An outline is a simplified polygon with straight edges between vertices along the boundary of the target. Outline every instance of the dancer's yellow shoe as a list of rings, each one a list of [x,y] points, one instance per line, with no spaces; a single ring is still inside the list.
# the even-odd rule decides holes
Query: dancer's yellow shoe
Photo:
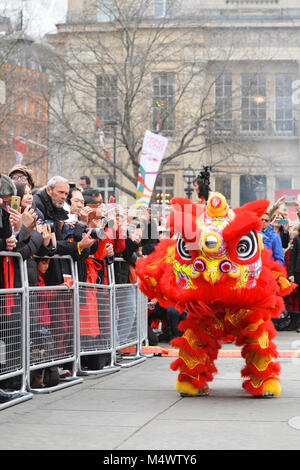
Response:
[[[177,381],[176,385],[176,389],[180,394],[183,398],[184,397],[209,396],[210,390],[208,386],[207,386],[202,389],[196,388],[194,386],[188,382],[181,382]]]

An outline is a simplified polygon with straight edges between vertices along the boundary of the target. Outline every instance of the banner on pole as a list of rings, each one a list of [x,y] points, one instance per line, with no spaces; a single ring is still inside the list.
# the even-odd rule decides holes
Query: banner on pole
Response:
[[[27,147],[28,145],[22,141],[14,137],[12,140],[13,140],[14,150],[17,164],[21,164],[22,162],[27,149]]]
[[[105,141],[105,137],[103,129],[103,127],[100,122],[98,118],[96,116],[96,123],[99,128],[99,141],[105,155],[107,159],[110,159],[109,154],[106,148]]]
[[[158,172],[162,159],[168,144],[168,139],[158,134],[155,134],[147,130],[144,137],[141,154],[136,195],[136,208],[149,205]]]

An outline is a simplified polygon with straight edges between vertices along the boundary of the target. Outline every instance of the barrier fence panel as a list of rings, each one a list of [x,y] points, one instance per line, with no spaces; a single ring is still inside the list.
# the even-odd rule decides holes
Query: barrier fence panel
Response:
[[[113,297],[114,293],[113,286],[111,282],[111,267],[108,267],[109,281],[108,285],[78,282],[78,309],[77,322],[79,359],[78,362],[78,371],[79,375],[99,374],[106,374],[119,371],[120,367],[116,366],[114,362],[115,353],[114,344],[114,325],[113,308],[114,302]]]
[[[129,367],[138,363],[145,361],[147,358],[141,355],[141,349],[140,326],[141,322],[140,313],[140,305],[138,293],[138,285],[129,283],[125,284],[118,284],[115,282],[114,271],[112,274],[115,294],[114,297],[115,303],[114,307],[115,323],[115,348],[122,353],[122,349],[132,346],[136,347],[136,354],[122,354],[122,358],[129,362],[125,363],[121,361],[120,363],[121,367]],[[125,263],[126,261],[122,258],[115,258],[114,263]]]
[[[77,264],[68,256],[56,256],[49,258],[54,262],[68,263],[73,284],[53,286],[29,286],[27,268],[27,264],[18,253],[0,252],[3,273],[7,267],[3,262],[17,266],[21,281],[19,286],[1,285],[0,294],[0,410],[31,398],[34,393],[47,393],[84,382],[78,375],[103,374],[119,371],[121,367],[129,367],[145,360],[146,356],[141,354],[143,343],[147,342],[147,299],[139,290],[137,284],[116,284],[113,264],[108,267],[109,285],[78,282]],[[56,385],[51,385],[50,369],[57,369],[63,366],[71,371],[71,377],[58,378]],[[127,354],[121,350],[134,345],[136,349],[136,354]],[[50,385],[46,385],[46,375],[50,381]],[[114,262],[125,262],[122,258]],[[12,387],[12,381],[18,385]]]
[[[20,286],[11,288],[4,288],[0,289],[0,410],[32,398],[32,394],[26,390],[26,339],[25,300],[25,289],[24,268],[23,261],[20,254],[9,252],[0,252],[1,273],[5,275],[6,281],[10,280],[9,284],[17,278],[16,274],[19,273]],[[7,284],[4,280],[2,276],[3,284]]]
[[[144,344],[148,347],[148,299],[138,288],[137,297],[138,304],[140,323],[140,345]]]
[[[29,372],[27,379],[27,385],[30,391],[37,393],[47,393],[83,382],[77,375],[76,323],[77,299],[75,294],[76,284],[76,275],[72,258],[67,256],[55,256],[50,258],[53,263],[62,262],[71,274],[69,286],[64,285],[52,286],[27,286],[28,292],[27,300],[28,322],[28,330],[27,351]],[[59,369],[66,365],[67,369],[63,378],[59,377]],[[25,270],[27,273],[27,265],[25,261]],[[66,377],[67,371],[72,373]]]

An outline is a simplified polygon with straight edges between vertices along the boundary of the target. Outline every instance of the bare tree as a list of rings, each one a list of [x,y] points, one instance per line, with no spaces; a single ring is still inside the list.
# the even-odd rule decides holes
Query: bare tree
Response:
[[[116,187],[134,198],[141,149],[145,130],[149,129],[170,137],[168,149],[159,171],[164,172],[171,163],[178,162],[185,156],[191,159],[213,148],[224,148],[215,160],[216,164],[223,163],[241,151],[242,142],[238,139],[239,131],[231,126],[221,129],[225,121],[222,111],[215,109],[212,97],[216,80],[225,72],[232,51],[230,47],[223,48],[219,43],[219,55],[211,57],[208,49],[204,48],[201,37],[205,24],[205,19],[193,23],[166,13],[160,18],[154,18],[151,7],[152,0],[106,0],[101,3],[100,21],[92,23],[89,11],[86,17],[67,26],[68,36],[62,53],[60,40],[55,36],[48,36],[48,40],[54,45],[59,53],[52,61],[53,89],[49,105],[51,124],[50,146],[66,158],[71,169],[88,165],[100,168],[103,173],[113,178],[116,173],[123,175],[125,182],[116,181]],[[99,138],[100,130],[96,123],[96,118],[103,128],[110,159],[100,145]],[[212,78],[208,73],[209,61],[222,61],[223,65]],[[117,147],[118,159],[113,158],[113,147],[114,139]],[[230,145],[235,135],[235,146]],[[219,121],[217,133],[215,121]],[[62,27],[58,33],[65,34]]]

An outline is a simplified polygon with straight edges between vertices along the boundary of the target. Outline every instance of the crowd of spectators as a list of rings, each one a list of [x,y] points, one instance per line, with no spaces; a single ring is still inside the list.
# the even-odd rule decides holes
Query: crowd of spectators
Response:
[[[113,199],[105,204],[101,193],[96,189],[91,187],[90,179],[86,176],[81,177],[78,186],[61,176],[53,176],[43,188],[36,188],[31,170],[27,166],[15,165],[8,174],[0,176],[0,251],[18,252],[26,262],[29,286],[70,286],[71,271],[69,261],[60,257],[67,255],[77,262],[79,282],[108,283],[108,266],[113,263],[115,282],[119,284],[133,283],[137,281],[134,268],[138,257],[151,253],[162,238],[170,236],[165,225],[165,218],[155,218],[149,209],[142,209],[138,216],[115,203]],[[286,311],[283,315],[281,324],[274,325],[279,329],[287,328],[300,330],[300,294],[300,228],[290,224],[284,198],[280,198],[262,218],[262,230],[263,242],[272,252],[274,258],[286,266],[290,280],[298,284],[298,293],[289,296],[286,300]],[[149,310],[148,339],[150,345],[157,345],[159,341],[167,342],[181,334],[178,328],[178,323],[184,316],[172,307],[162,308],[155,299],[149,299]],[[90,294],[86,294],[86,303],[80,306],[80,315],[90,319],[88,328],[81,322],[81,334],[87,340],[93,341],[100,336],[99,319],[102,313],[97,307],[97,299]],[[20,286],[20,270],[18,260],[12,257],[0,257],[1,280],[0,285],[2,289]],[[46,305],[49,297],[44,296],[45,306],[36,312],[35,324],[51,332],[51,313]],[[91,355],[84,362],[86,367],[97,369],[105,366],[111,359],[105,355],[97,356],[97,360]],[[11,196],[20,196],[20,209],[13,208]],[[15,322],[13,305],[8,306],[11,325]],[[64,341],[56,338],[56,349],[65,348]],[[60,315],[66,315],[66,330],[68,311],[61,304]],[[300,203],[296,202],[297,212],[300,219]],[[121,258],[124,262],[114,262]],[[132,328],[132,318],[128,328]]]
[[[279,330],[296,330],[300,333],[300,203],[297,199],[293,203],[296,210],[297,220],[292,223],[289,219],[289,214],[288,207],[286,203],[286,196],[281,196],[269,209],[262,217],[262,234],[264,246],[271,250],[273,259],[279,262],[286,267],[289,280],[296,283],[298,288],[285,298],[285,310],[279,319],[274,320],[275,327]]]
[[[115,282],[119,284],[136,283],[135,268],[137,258],[150,253],[163,235],[160,221],[156,221],[148,209],[143,209],[138,217],[134,214],[129,215],[128,210],[111,201],[106,205],[100,192],[90,186],[89,177],[81,177],[78,186],[61,176],[53,176],[43,188],[36,188],[31,170],[27,166],[17,165],[10,170],[9,175],[0,175],[0,206],[1,210],[0,239],[0,251],[18,252],[26,263],[29,286],[49,286],[49,291],[43,295],[39,294],[39,308],[29,313],[35,317],[29,320],[41,331],[51,333],[54,339],[56,350],[63,352],[66,348],[65,339],[70,325],[68,325],[68,302],[57,302],[56,310],[59,314],[66,331],[57,334],[53,328],[56,320],[49,306],[54,304],[50,286],[68,286],[72,275],[69,258],[61,258],[67,256],[76,261],[79,281],[103,284],[108,284],[108,266],[113,263]],[[97,308],[97,299],[87,292],[86,299],[80,307],[80,331],[83,339],[91,344],[100,337],[101,314],[105,318],[106,313]],[[21,287],[20,266],[18,258],[1,256],[0,261],[1,278],[0,289]],[[103,354],[96,357],[89,355],[81,361],[86,368],[99,369],[109,363],[111,356]],[[133,309],[127,316],[127,333],[129,336],[134,321]],[[122,298],[116,297],[118,315],[122,314]],[[13,196],[19,196],[19,208],[14,208],[12,201]],[[12,305],[9,312],[10,322],[14,322],[14,309]],[[8,337],[9,329],[7,321],[4,328]],[[134,302],[133,298],[127,297],[126,302]],[[3,340],[8,346],[8,339],[3,335]],[[159,341],[155,338],[155,345]]]

